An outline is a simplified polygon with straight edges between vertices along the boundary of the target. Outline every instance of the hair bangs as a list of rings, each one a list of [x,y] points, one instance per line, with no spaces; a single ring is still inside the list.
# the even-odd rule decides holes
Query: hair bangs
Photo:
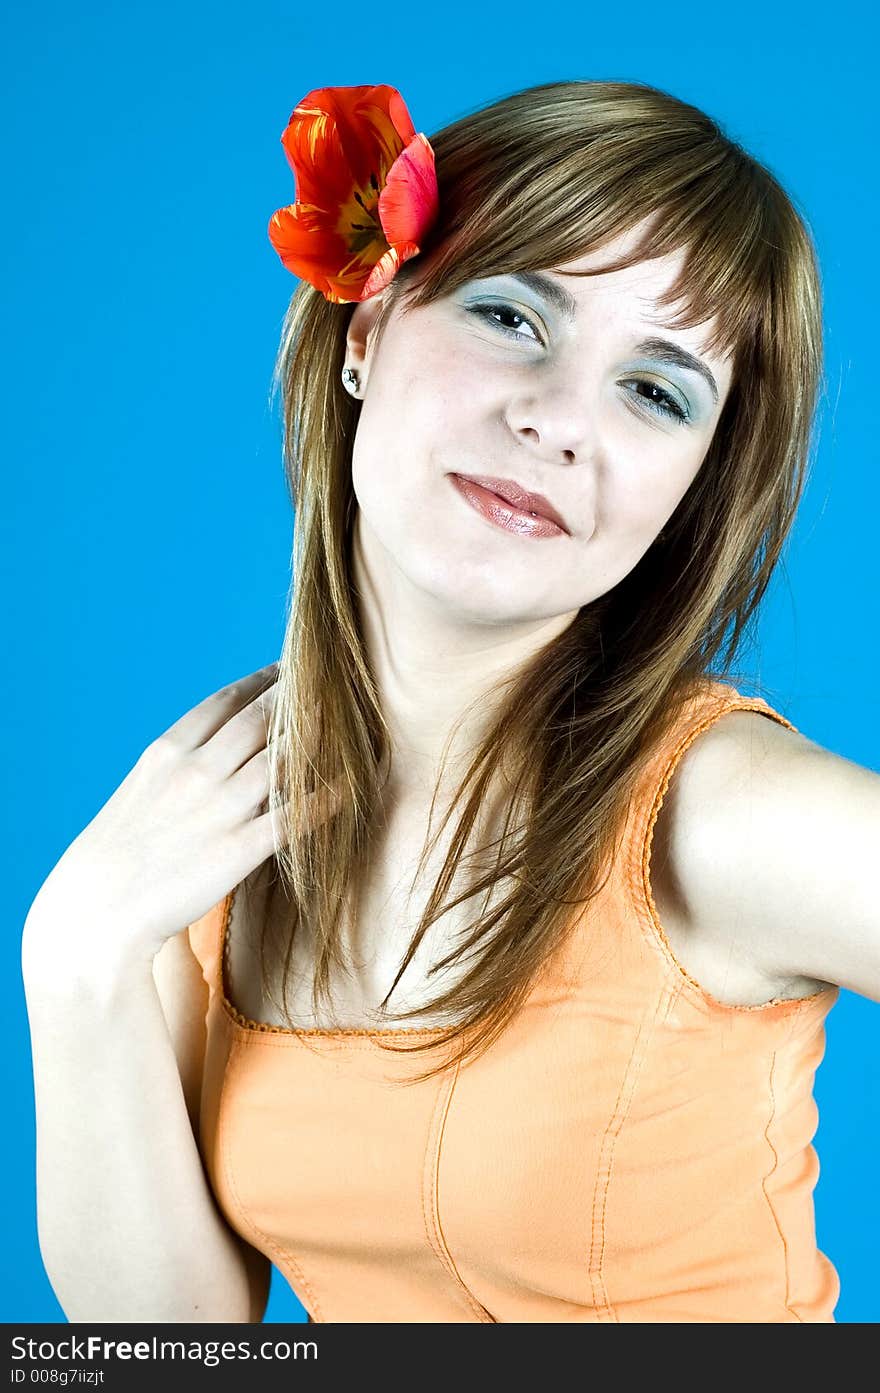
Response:
[[[787,197],[769,174],[704,115],[659,91],[628,84],[576,83],[536,88],[497,103],[491,121],[455,123],[433,138],[440,190],[440,216],[422,253],[403,265],[392,284],[392,300],[416,308],[448,294],[470,279],[520,270],[553,269],[600,251],[615,238],[643,229],[629,251],[592,269],[564,272],[573,276],[604,274],[685,250],[679,275],[658,302],[659,314],[680,305],[673,318],[658,317],[658,325],[675,330],[713,323],[703,351],[739,361],[769,318],[774,283],[784,274],[791,250],[774,239],[774,209]],[[559,120],[563,85],[567,96],[566,121]],[[443,174],[451,165],[455,179]]]

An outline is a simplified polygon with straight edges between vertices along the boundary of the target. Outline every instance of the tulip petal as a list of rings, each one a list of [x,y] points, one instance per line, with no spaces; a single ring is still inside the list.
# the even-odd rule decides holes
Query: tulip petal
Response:
[[[384,289],[394,277],[403,259],[398,248],[392,247],[383,255],[373,268],[362,289],[360,299],[364,300]]]
[[[419,132],[397,158],[388,173],[385,185],[379,196],[379,217],[388,242],[393,245],[409,242],[420,244],[438,212],[438,191],[433,150],[425,136]]]
[[[377,195],[388,169],[414,134],[412,123],[397,91],[387,85],[344,88],[321,88],[309,93],[295,108],[282,139],[287,156],[298,179],[298,196],[309,201],[326,203],[339,201],[353,186]],[[394,116],[388,112],[393,102]],[[317,181],[321,194],[313,187]]]

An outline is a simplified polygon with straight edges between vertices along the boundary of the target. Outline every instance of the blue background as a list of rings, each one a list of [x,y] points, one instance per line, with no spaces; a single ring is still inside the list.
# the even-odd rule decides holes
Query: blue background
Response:
[[[20,929],[34,895],[59,856],[120,783],[146,744],[210,691],[276,657],[281,644],[292,522],[281,470],[279,409],[268,402],[273,358],[293,280],[265,236],[269,214],[295,197],[279,137],[296,102],[315,86],[386,82],[400,88],[417,128],[427,134],[484,102],[540,81],[593,78],[647,81],[703,108],[779,177],[808,221],[819,248],[825,291],[827,364],[818,456],[794,534],[742,668],[804,734],[851,760],[880,770],[877,621],[879,492],[874,347],[878,319],[875,91],[876,8],[836,5],[831,16],[803,4],[647,7],[565,4],[377,8],[274,3],[6,5],[1,92],[7,204],[0,226],[3,258],[3,589],[10,602],[4,655],[6,927],[2,942],[6,1021],[5,1278],[0,1318],[8,1322],[65,1319],[42,1268],[36,1233],[32,1064],[20,969]],[[880,1317],[878,1148],[878,1007],[844,990],[828,1021],[828,1050],[816,1080],[821,1171],[815,1194],[818,1241],[841,1275],[838,1321],[875,1321]],[[303,1310],[275,1271],[267,1320],[304,1320]]]

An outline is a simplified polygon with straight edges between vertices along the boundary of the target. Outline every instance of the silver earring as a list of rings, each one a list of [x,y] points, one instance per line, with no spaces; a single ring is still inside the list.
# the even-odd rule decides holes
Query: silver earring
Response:
[[[358,375],[355,369],[346,366],[342,371],[342,380],[345,387],[351,395],[356,395],[359,387]]]

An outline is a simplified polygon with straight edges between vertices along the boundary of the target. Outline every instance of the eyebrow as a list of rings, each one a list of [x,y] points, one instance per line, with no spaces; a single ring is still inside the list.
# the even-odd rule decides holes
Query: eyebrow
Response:
[[[714,376],[706,363],[673,341],[659,337],[649,337],[636,344],[634,350],[636,354],[652,357],[667,365],[681,368],[699,374],[707,384],[717,405],[719,398],[718,387]],[[519,270],[506,274],[544,297],[570,322],[574,322],[577,312],[577,301],[557,281],[539,271]]]

